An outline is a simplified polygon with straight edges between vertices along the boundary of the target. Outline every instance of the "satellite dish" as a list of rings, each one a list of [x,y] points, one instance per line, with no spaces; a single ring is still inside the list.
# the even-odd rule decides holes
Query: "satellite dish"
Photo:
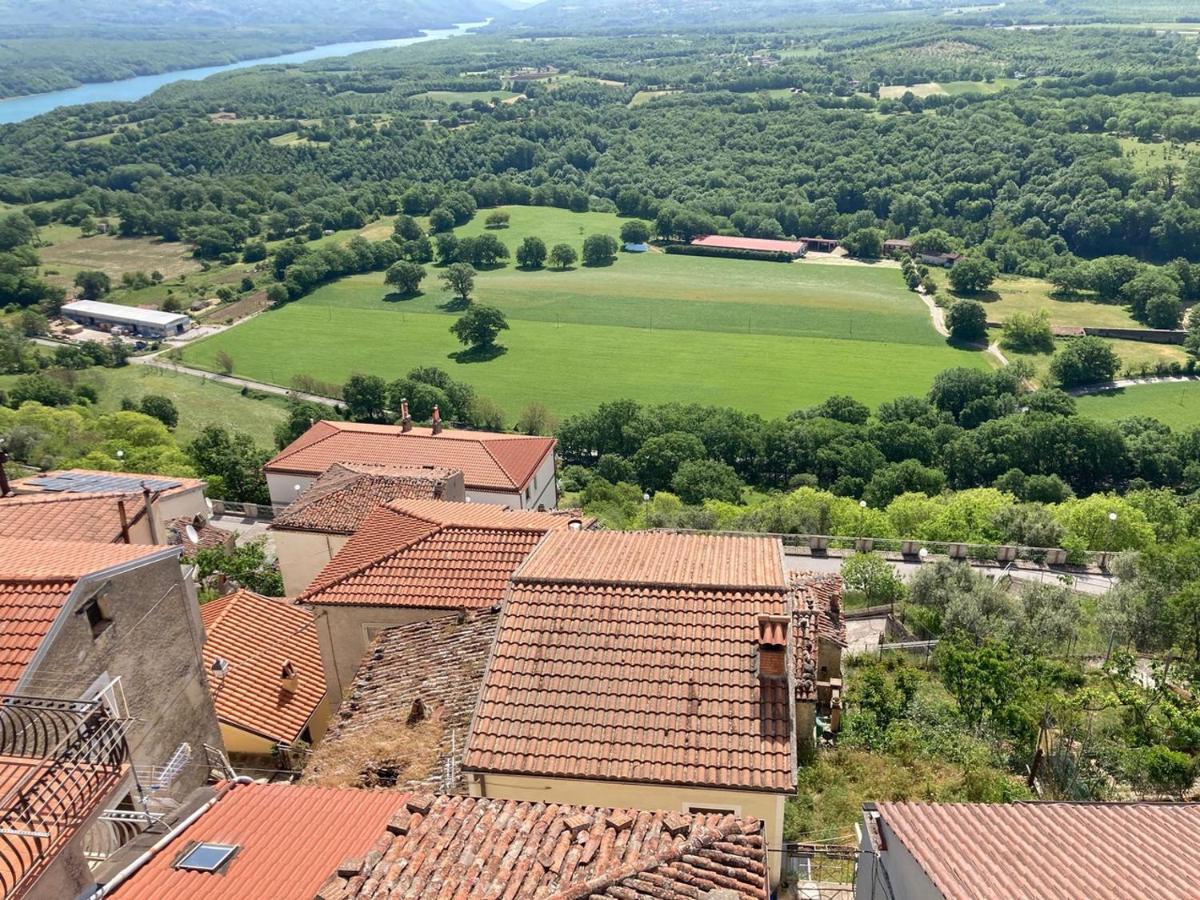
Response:
[[[212,501],[209,498],[205,497],[205,505],[210,516],[213,513],[214,509]]]
[[[189,542],[194,545],[198,545],[200,541],[198,533],[196,529],[193,525],[189,524],[185,528],[185,533]]]

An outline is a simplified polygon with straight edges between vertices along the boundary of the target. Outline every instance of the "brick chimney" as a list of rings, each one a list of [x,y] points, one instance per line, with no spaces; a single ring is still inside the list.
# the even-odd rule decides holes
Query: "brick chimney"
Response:
[[[293,695],[297,692],[299,685],[299,675],[295,667],[289,660],[285,660],[281,668],[280,681],[280,687],[282,691]]]
[[[787,677],[787,646],[789,618],[785,616],[777,616],[761,615],[759,619],[758,676],[763,679],[781,679]]]
[[[432,434],[436,435],[442,433],[442,422],[439,408],[436,404],[433,406],[432,417]]]
[[[412,428],[412,421],[409,409],[409,405],[407,399],[401,399],[401,410],[400,423],[402,432],[410,432]]]
[[[158,524],[155,519],[155,513],[152,492],[147,484],[143,481],[142,486],[142,490],[144,506],[150,533],[150,540],[152,544],[164,543],[159,534]]]

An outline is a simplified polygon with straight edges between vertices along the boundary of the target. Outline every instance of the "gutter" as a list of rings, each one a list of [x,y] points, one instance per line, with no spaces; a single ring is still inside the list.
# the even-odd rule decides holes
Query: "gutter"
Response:
[[[238,784],[252,784],[254,780],[247,776],[240,776],[232,781],[226,782],[212,798],[177,824],[158,841],[114,877],[81,900],[98,900],[109,895],[135,874],[156,855],[205,813]]]

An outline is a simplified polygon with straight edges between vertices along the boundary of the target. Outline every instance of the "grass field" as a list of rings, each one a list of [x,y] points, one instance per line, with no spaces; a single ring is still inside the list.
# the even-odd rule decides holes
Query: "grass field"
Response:
[[[937,94],[956,96],[972,93],[995,93],[1020,85],[1021,81],[1014,79],[999,78],[990,82],[980,81],[961,81],[920,83],[912,85],[895,85],[881,86],[879,90],[880,99],[898,99],[908,91],[917,97],[925,97]]]
[[[411,95],[406,99],[415,100],[428,100],[434,102],[450,104],[455,103],[470,104],[478,100],[487,103],[499,98],[501,102],[509,101],[523,95],[507,90],[481,91],[446,91],[429,91]]]
[[[637,92],[631,100],[629,106],[638,106],[652,101],[658,98],[680,93],[678,90],[643,90]]]
[[[50,246],[39,249],[43,269],[57,273],[50,280],[65,284],[69,284],[80,270],[101,270],[116,283],[124,272],[142,271],[148,274],[156,270],[168,278],[197,271],[200,267],[191,255],[187,245],[180,243],[166,243],[150,238],[123,238],[106,235],[97,235],[85,238],[79,236],[58,240]]]
[[[131,365],[120,369],[89,368],[80,374],[80,382],[94,387],[99,395],[98,408],[105,412],[117,411],[124,396],[138,403],[146,394],[157,394],[169,397],[175,402],[180,418],[175,434],[180,443],[187,443],[207,424],[220,424],[249,434],[263,447],[274,447],[274,426],[284,419],[286,405],[283,398],[244,396],[235,388],[189,375],[169,372],[141,365]],[[13,382],[20,376],[0,376],[0,390]]]
[[[1135,171],[1143,172],[1163,167],[1168,164],[1172,164],[1181,169],[1200,152],[1200,142],[1179,143],[1144,143],[1134,138],[1124,137],[1118,139],[1123,154],[1131,163]]]
[[[1077,398],[1078,411],[1082,415],[1106,421],[1113,421],[1134,416],[1148,416],[1159,420],[1177,430],[1200,427],[1200,382],[1192,381],[1142,385]]]
[[[1170,363],[1174,362],[1185,363],[1188,357],[1183,348],[1175,345],[1156,344],[1129,340],[1108,340],[1121,359],[1122,368],[1117,377],[1138,376],[1144,374],[1153,374],[1153,367],[1160,362]],[[1050,353],[1036,355],[1016,354],[1005,349],[1005,353],[1011,360],[1022,359],[1032,364],[1039,381],[1046,382],[1049,378]],[[1060,339],[1055,344],[1061,348],[1065,339]],[[999,335],[993,332],[993,339],[998,339]]]
[[[1142,327],[1124,306],[1077,300],[1065,300],[1052,296],[1053,285],[1041,279],[1005,275],[996,280],[989,292],[979,298],[983,301],[990,321],[1005,322],[1013,313],[1032,313],[1042,309],[1048,310],[1053,325],[1132,328]],[[930,270],[941,290],[948,290],[948,280],[944,270]]]
[[[612,267],[526,272],[511,266],[479,274],[474,299],[503,308],[512,327],[500,337],[508,351],[486,362],[463,362],[449,327],[456,317],[432,267],[422,295],[406,300],[389,295],[379,273],[354,276],[326,286],[307,297],[186,349],[187,362],[212,369],[219,349],[234,357],[236,374],[285,385],[299,372],[337,383],[353,372],[371,372],[392,380],[417,365],[440,365],[501,405],[511,419],[528,403],[539,399],[559,415],[589,408],[606,399],[629,396],[649,402],[693,400],[734,406],[775,416],[847,392],[872,405],[903,393],[923,393],[935,373],[952,365],[988,366],[981,354],[951,349],[933,331],[923,305],[903,287],[896,269],[799,263],[787,265],[654,254],[622,254]],[[617,216],[537,207],[511,207],[511,227],[493,232],[510,246],[535,233],[549,245],[563,240],[580,247],[585,235],[620,230]],[[459,231],[464,235],[483,232],[482,215]]]

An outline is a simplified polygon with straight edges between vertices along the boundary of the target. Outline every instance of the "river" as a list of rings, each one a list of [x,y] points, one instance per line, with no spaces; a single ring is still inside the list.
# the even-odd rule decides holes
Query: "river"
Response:
[[[319,59],[344,56],[368,50],[404,46],[462,35],[487,23],[463,23],[453,28],[427,30],[419,36],[386,40],[338,43],[314,47],[307,50],[265,58],[244,60],[230,64],[179,70],[109,82],[90,83],[63,90],[0,100],[0,124],[20,122],[65,106],[107,101],[133,101],[146,96],[163,86],[182,80],[200,80],[218,73],[260,65],[293,64]]]

